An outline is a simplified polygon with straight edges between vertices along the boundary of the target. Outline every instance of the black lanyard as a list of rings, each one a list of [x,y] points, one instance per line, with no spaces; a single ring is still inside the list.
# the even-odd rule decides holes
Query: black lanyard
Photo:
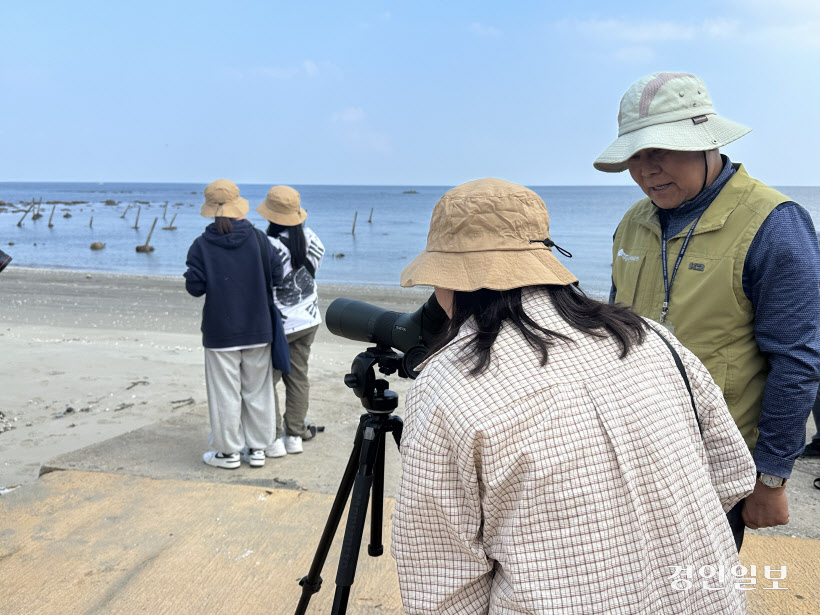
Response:
[[[703,211],[691,226],[684,240],[673,269],[671,279],[668,278],[667,254],[667,240],[665,227],[662,231],[661,237],[662,241],[661,254],[662,258],[663,276],[665,296],[659,321],[660,323],[664,323],[667,315],[671,288],[684,255],[697,224],[703,214]]]

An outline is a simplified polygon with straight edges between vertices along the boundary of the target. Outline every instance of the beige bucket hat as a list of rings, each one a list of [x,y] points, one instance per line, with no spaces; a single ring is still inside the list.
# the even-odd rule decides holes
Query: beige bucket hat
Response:
[[[307,217],[307,212],[300,205],[300,195],[296,190],[288,186],[276,185],[269,190],[265,199],[257,208],[257,212],[264,218],[271,222],[284,226],[297,226],[304,222]]]
[[[454,188],[443,195],[434,207],[425,251],[404,268],[401,274],[401,287],[424,285],[462,291],[473,291],[481,288],[504,290],[535,285],[567,285],[577,282],[577,278],[562,265],[552,253],[553,244],[549,237],[549,215],[543,200],[532,191],[520,185],[494,178],[488,178],[468,182]]]
[[[751,129],[717,115],[704,83],[699,77],[686,73],[659,72],[644,77],[633,83],[621,99],[618,120],[619,129],[618,138],[594,161],[594,168],[604,172],[620,172],[627,169],[629,158],[641,149],[654,148],[678,151],[705,151],[721,147],[749,133]]]
[[[205,202],[201,207],[201,216],[208,218],[222,217],[239,218],[249,211],[249,202],[240,196],[239,189],[236,184],[226,179],[219,179],[209,184],[204,190]]]

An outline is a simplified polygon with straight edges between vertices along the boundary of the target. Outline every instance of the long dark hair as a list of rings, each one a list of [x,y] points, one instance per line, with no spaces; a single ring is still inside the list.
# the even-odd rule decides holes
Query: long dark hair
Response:
[[[491,350],[504,321],[509,321],[521,334],[532,348],[541,354],[540,365],[546,365],[548,358],[548,348],[553,345],[555,340],[572,340],[568,336],[542,327],[525,312],[521,300],[521,287],[504,291],[482,289],[470,292],[454,291],[452,315],[447,328],[429,353],[442,348],[455,338],[462,325],[472,316],[476,321],[477,332],[465,345],[465,361],[474,361],[469,373],[473,375],[481,374],[489,367],[491,360]],[[643,343],[646,326],[642,318],[626,306],[607,304],[590,298],[574,286],[559,286],[549,285],[535,288],[543,289],[558,313],[567,323],[580,332],[600,338],[613,337],[620,347],[619,358],[625,358],[633,345]]]
[[[233,228],[231,218],[227,217],[218,216],[214,218],[217,231],[221,234],[228,234],[232,233]]]
[[[291,260],[291,265],[294,272],[304,265],[314,278],[316,272],[307,257],[307,243],[302,225],[286,226],[270,222],[267,229],[267,236],[278,237],[289,251]],[[282,231],[287,231],[287,237],[281,237]]]

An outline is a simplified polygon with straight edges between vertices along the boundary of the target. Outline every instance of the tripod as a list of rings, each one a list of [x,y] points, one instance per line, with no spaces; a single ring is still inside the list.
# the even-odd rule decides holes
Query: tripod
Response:
[[[377,557],[383,554],[382,535],[385,446],[385,435],[391,432],[398,448],[402,432],[402,419],[391,414],[398,407],[398,394],[388,389],[388,381],[375,378],[374,365],[378,365],[381,372],[388,375],[396,371],[406,378],[401,355],[381,346],[362,352],[354,359],[350,373],[345,376],[345,384],[353,390],[367,411],[360,419],[352,451],[323,532],[308,575],[301,579],[302,593],[294,615],[304,615],[312,595],[320,590],[322,583],[321,572],[348,499],[352,494],[336,578],[336,589],[331,614],[342,615],[346,612],[351,587],[355,576],[369,499],[372,495],[371,526],[371,538],[367,549],[370,556]]]

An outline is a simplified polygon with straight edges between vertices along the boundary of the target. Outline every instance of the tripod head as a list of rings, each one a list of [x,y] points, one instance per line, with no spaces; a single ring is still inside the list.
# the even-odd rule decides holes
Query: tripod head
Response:
[[[351,367],[351,372],[345,375],[344,382],[361,400],[363,407],[373,414],[390,414],[398,407],[398,395],[389,389],[389,384],[386,379],[376,378],[374,366],[378,366],[380,372],[386,375],[398,372],[400,377],[411,377],[406,370],[406,355],[394,351],[389,347],[380,345],[368,349],[355,357]]]

